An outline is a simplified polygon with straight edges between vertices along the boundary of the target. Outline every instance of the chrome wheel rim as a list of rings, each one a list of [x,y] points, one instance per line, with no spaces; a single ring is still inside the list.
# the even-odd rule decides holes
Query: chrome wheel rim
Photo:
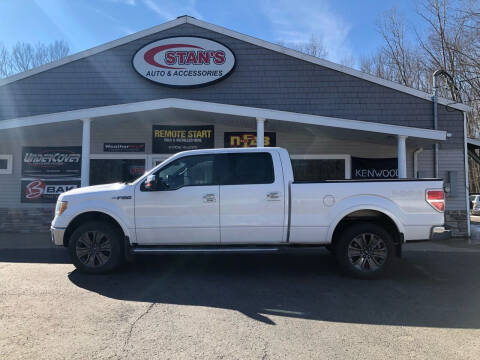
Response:
[[[111,257],[112,248],[112,244],[109,238],[104,233],[97,231],[87,231],[81,235],[76,244],[76,253],[77,257],[82,264],[88,267],[95,268],[105,265]]]
[[[387,259],[388,255],[388,250],[384,241],[380,236],[372,233],[363,233],[354,237],[349,243],[347,252],[350,263],[358,270],[365,272],[372,272],[377,270],[383,266]]]

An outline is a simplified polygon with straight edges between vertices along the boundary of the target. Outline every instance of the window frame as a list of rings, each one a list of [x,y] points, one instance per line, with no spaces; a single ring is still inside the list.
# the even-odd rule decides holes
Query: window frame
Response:
[[[215,172],[215,162],[218,161],[216,158],[220,159],[219,154],[198,154],[192,155],[182,156],[174,159],[166,164],[162,167],[151,173],[150,175],[154,175],[157,178],[159,172],[167,168],[177,161],[188,158],[204,156],[211,156],[213,159],[212,170],[212,174],[213,184],[204,184],[184,185],[177,188],[172,189],[168,189],[150,190],[145,189],[144,185],[146,178],[141,181],[140,187],[140,191],[144,192],[171,191],[175,191],[187,187],[211,186],[218,186],[219,184],[218,177]]]
[[[272,166],[273,180],[270,182],[257,183],[253,182],[252,183],[232,184],[225,183],[223,178],[217,174],[218,180],[220,186],[234,186],[257,185],[267,185],[276,183],[277,178],[275,170],[275,162],[272,153],[268,151],[252,151],[250,152],[229,152],[221,154],[223,158],[221,163],[221,167],[224,168],[228,160],[228,156],[237,155],[241,155],[248,156],[246,155],[264,154],[268,155]]]
[[[327,160],[345,160],[345,179],[351,179],[351,155],[347,154],[298,154],[296,155],[290,155],[290,160],[320,160],[324,159]]]
[[[8,175],[12,174],[13,170],[13,155],[11,154],[0,154],[0,160],[7,160],[7,167],[4,169],[0,169],[0,174],[4,175]]]

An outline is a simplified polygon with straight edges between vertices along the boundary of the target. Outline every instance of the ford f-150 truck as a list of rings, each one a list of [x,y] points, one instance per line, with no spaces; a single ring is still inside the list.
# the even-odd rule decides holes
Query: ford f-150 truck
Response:
[[[51,229],[53,244],[68,247],[73,264],[81,271],[95,273],[111,271],[135,254],[156,254],[176,252],[270,252],[312,247],[327,246],[336,257],[342,269],[350,275],[362,278],[373,278],[384,272],[394,257],[400,255],[402,243],[414,240],[426,240],[443,233],[445,198],[442,181],[401,179],[364,181],[348,180],[313,182],[296,182],[288,152],[281,148],[247,148],[243,149],[218,149],[185,151],[172,156],[131,183],[121,183],[92,186],[71,190],[59,196]]]

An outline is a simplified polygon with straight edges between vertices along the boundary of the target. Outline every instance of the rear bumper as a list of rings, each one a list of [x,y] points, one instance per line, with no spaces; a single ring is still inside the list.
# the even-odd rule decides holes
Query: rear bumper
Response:
[[[443,240],[447,239],[451,237],[451,231],[444,226],[435,226],[433,227],[432,227],[430,235],[430,240],[434,241],[437,240]]]
[[[65,229],[51,227],[50,230],[51,236],[51,240],[53,244],[59,246],[63,246],[64,244],[64,239]]]

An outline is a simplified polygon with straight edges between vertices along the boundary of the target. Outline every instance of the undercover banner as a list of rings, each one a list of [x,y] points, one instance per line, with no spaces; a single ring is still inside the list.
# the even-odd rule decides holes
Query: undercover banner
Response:
[[[22,177],[29,177],[40,178],[51,177],[80,177],[81,171],[81,146],[71,146],[69,147],[22,147]]]
[[[227,148],[250,147],[257,147],[257,139],[256,132],[224,132],[224,147]],[[264,132],[264,147],[272,147],[276,146],[276,132]]]
[[[397,158],[367,158],[351,157],[352,175],[352,179],[379,179],[398,178],[398,167]]]
[[[214,148],[214,125],[186,126],[153,125],[152,153],[162,154],[175,153],[180,151],[202,149]]]

